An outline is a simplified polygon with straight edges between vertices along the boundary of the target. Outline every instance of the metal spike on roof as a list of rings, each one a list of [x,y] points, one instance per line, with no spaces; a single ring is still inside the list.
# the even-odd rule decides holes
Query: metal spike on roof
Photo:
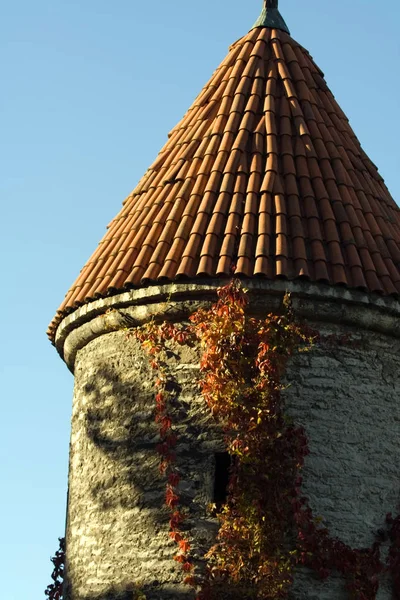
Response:
[[[253,28],[262,27],[269,27],[281,30],[289,34],[290,34],[289,29],[280,13],[278,9],[278,0],[264,0],[264,6],[260,15]]]

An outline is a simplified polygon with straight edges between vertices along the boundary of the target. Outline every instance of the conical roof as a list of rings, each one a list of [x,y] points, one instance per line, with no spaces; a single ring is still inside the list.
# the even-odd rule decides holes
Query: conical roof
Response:
[[[231,47],[228,55],[212,76],[182,120],[170,133],[166,144],[109,226],[106,234],[69,291],[49,329],[51,339],[61,318],[82,304],[130,288],[183,279],[226,277],[233,274],[248,277],[303,279],[388,295],[400,293],[400,212],[376,168],[364,152],[346,117],[328,88],[322,72],[305,49],[292,39],[272,0],[252,30]]]

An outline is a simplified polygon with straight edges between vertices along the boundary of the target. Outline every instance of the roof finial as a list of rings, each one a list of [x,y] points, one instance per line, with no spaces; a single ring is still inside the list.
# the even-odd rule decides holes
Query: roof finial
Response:
[[[262,10],[261,14],[259,18],[254,25],[253,28],[260,27],[269,27],[282,30],[289,34],[291,34],[283,18],[279,12],[278,7],[278,0],[264,0],[264,6]]]

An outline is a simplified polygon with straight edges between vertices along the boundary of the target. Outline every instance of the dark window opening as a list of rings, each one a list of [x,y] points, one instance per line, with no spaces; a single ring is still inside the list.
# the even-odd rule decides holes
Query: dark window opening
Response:
[[[215,465],[214,488],[214,498],[213,500],[218,512],[220,511],[222,507],[227,501],[232,461],[231,457],[227,452],[215,454]]]

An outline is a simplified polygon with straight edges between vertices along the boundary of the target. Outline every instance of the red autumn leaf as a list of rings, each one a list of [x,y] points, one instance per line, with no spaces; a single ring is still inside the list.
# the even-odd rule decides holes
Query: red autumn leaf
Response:
[[[188,572],[192,571],[194,567],[193,564],[187,561],[182,565],[182,569],[186,572]]]
[[[184,344],[187,340],[187,333],[182,331],[179,331],[175,334],[174,339],[174,340],[180,344]]]
[[[178,554],[173,557],[174,561],[175,561],[182,564],[183,565],[186,561],[187,560],[185,556],[181,554]]]
[[[174,472],[175,473],[170,473],[168,477],[168,482],[174,487],[175,487],[179,484],[180,480],[180,478],[179,474]]]
[[[164,437],[168,430],[170,430],[172,425],[172,420],[170,416],[168,415],[164,415],[160,420],[161,424],[160,431],[161,436]]]
[[[169,485],[168,484],[166,492],[165,501],[168,507],[172,508],[178,505],[179,501],[179,496],[174,492],[173,488]]]
[[[169,461],[163,460],[160,464],[159,469],[160,473],[164,475],[166,472],[170,464]]]
[[[156,448],[158,453],[162,456],[167,457],[169,453],[169,448],[168,444],[164,442],[165,443],[159,444],[158,444]]]
[[[178,439],[177,438],[176,434],[173,434],[173,433],[165,437],[165,442],[168,446],[170,448],[174,448],[177,444]]]
[[[179,527],[180,524],[185,521],[185,517],[184,514],[179,511],[174,511],[171,516],[170,523],[170,527],[173,531],[174,530]]]
[[[177,543],[179,543],[182,539],[182,534],[181,536],[180,532],[174,531],[170,531],[169,534],[170,538]]]
[[[182,539],[179,543],[179,547],[181,551],[185,554],[189,552],[190,550],[190,545],[188,541],[184,539]]]

